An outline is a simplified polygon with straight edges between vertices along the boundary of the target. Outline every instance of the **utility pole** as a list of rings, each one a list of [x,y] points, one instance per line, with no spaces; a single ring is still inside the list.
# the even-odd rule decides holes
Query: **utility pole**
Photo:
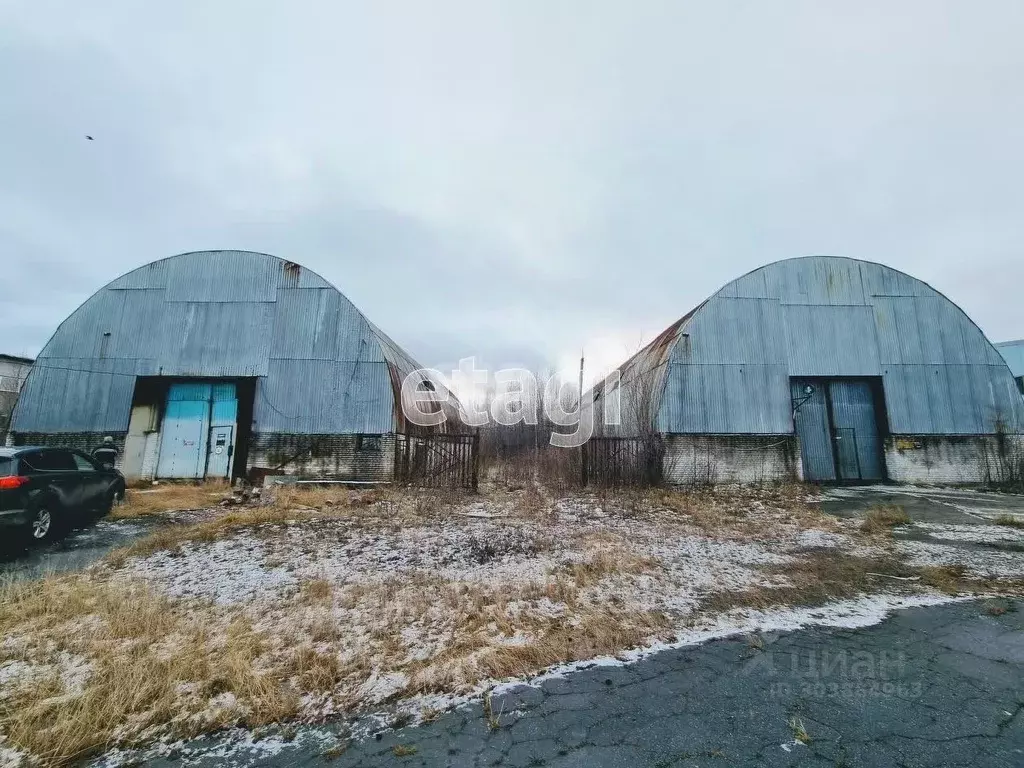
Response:
[[[584,366],[584,351],[581,347],[581,353],[579,375],[578,411],[580,414],[582,410],[583,388]]]

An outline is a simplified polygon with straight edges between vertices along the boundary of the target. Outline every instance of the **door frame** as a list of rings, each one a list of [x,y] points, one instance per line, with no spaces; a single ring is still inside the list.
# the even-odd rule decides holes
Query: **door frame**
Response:
[[[172,384],[233,384],[235,388],[236,411],[232,431],[232,443],[226,479],[230,480],[245,475],[251,434],[255,395],[259,377],[163,376],[136,376],[132,406],[153,405],[156,409],[155,423],[158,435],[157,454],[153,469],[153,478],[160,479],[159,468],[165,433],[168,398]],[[201,481],[207,478],[211,448],[210,437],[215,425],[213,421],[213,398],[211,393],[208,403],[205,425],[205,451],[200,458],[201,474],[195,480]]]
[[[866,481],[886,483],[890,482],[884,450],[885,440],[889,435],[888,422],[884,393],[884,381],[882,376],[790,376],[788,380],[790,394],[792,391],[792,381],[799,381],[809,383],[822,391],[826,409],[828,435],[832,454],[835,477],[827,481],[809,481],[841,485],[853,485],[865,482],[862,478],[852,479],[840,478],[840,463],[839,450],[835,436],[835,425],[832,395],[830,384],[837,381],[867,382],[871,394],[879,445],[879,452],[882,477],[880,481]],[[794,434],[799,437],[795,416],[800,406],[796,405],[793,410],[794,418]],[[860,474],[860,460],[858,452],[858,474]]]

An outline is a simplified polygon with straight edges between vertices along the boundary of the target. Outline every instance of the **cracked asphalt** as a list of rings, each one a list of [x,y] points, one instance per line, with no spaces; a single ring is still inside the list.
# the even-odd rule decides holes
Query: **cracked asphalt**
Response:
[[[228,755],[216,739],[196,742],[174,759],[159,759],[150,765],[373,766],[648,766],[664,768],[671,766],[1024,766],[1024,601],[969,601],[903,611],[878,626],[855,630],[817,628],[782,634],[720,640],[702,646],[664,651],[627,666],[596,666],[546,681],[539,687],[522,686],[491,698],[495,723],[489,723],[481,702],[449,713],[429,724],[390,731],[360,742],[346,743],[339,734],[336,748],[299,737],[274,755],[237,749]],[[993,616],[992,605],[1007,611]]]

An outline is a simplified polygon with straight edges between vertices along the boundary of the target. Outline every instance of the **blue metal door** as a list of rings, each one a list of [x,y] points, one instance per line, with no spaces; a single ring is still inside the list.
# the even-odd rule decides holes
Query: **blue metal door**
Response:
[[[852,480],[879,481],[883,479],[881,439],[879,433],[874,399],[870,383],[864,380],[840,380],[829,382],[829,394],[831,401],[831,414],[836,452],[839,462],[838,480]]]
[[[823,383],[804,379],[793,379],[791,383],[791,391],[794,407],[794,416],[796,429],[799,440],[804,479],[808,481],[819,482],[835,480],[836,475],[827,400],[827,388]]]
[[[198,479],[204,476],[205,470],[209,430],[211,385],[207,383],[174,383],[169,388],[164,419],[161,429],[161,443],[156,476],[164,478]]]

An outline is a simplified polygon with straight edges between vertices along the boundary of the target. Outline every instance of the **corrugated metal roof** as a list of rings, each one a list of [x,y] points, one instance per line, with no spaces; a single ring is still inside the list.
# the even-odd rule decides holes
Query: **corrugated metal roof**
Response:
[[[654,397],[657,428],[662,432],[701,433],[777,434],[793,432],[789,377],[882,377],[891,432],[911,434],[990,434],[998,421],[1011,432],[1024,432],[1024,406],[1008,369],[978,327],[952,302],[923,282],[880,264],[843,258],[817,256],[780,261],[760,268],[731,282],[622,366],[622,403],[644,402]]]
[[[1020,340],[999,343],[995,344],[995,348],[1005,360],[1011,371],[1015,377],[1024,377],[1024,339]]]
[[[372,324],[336,289],[315,273],[271,255],[237,251],[210,251],[184,254],[145,265],[120,277],[95,294],[61,324],[40,355],[14,413],[14,432],[123,431],[127,426],[136,376],[259,377],[255,410],[257,429],[303,434],[392,431],[397,420],[394,379],[420,366]]]

